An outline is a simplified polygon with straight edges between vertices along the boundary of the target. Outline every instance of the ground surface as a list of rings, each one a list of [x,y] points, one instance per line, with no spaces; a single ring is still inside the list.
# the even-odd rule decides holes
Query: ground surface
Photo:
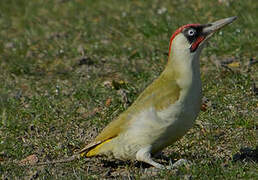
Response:
[[[50,0],[0,0],[0,147],[0,174],[2,179],[70,179],[127,178],[204,179],[258,179],[257,125],[258,105],[257,92],[258,12],[258,1],[254,0],[237,1],[229,0],[214,0],[210,1],[192,0],[136,1]],[[164,155],[174,161],[181,158],[187,159],[193,163],[173,170],[155,171],[147,165],[135,162],[123,162],[99,158],[95,158],[89,161],[84,159],[70,163],[39,167],[20,167],[15,163],[25,159],[33,163],[33,157],[42,162],[70,156],[95,137],[103,127],[131,104],[142,90],[160,74],[166,64],[169,39],[173,31],[180,26],[189,23],[205,23],[229,16],[238,16],[238,20],[211,39],[201,56],[201,66],[203,85],[203,92],[206,99],[204,107],[197,120],[196,124],[184,138],[165,150]],[[164,159],[159,162],[167,163]]]

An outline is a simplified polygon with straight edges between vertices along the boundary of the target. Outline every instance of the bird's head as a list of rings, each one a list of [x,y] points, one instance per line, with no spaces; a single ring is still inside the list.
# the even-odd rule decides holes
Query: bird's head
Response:
[[[222,19],[212,23],[204,24],[188,24],[181,27],[175,31],[175,33],[171,36],[169,50],[169,54],[170,58],[175,55],[176,57],[180,56],[184,56],[184,57],[188,56],[192,57],[199,56],[200,53],[204,43],[217,31],[223,27],[229,24],[234,21],[237,17],[232,17],[228,18]],[[196,58],[192,58],[190,59],[194,59]]]

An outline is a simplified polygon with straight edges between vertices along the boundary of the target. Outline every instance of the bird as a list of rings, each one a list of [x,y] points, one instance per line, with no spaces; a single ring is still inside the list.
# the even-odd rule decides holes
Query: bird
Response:
[[[186,134],[189,129],[193,126],[201,108],[202,98],[202,88],[200,72],[200,63],[199,58],[204,45],[211,36],[220,29],[233,22],[238,17],[232,17],[226,18],[207,24],[190,24],[184,25],[177,29],[172,35],[170,39],[168,61],[165,68],[158,78],[153,81],[138,97],[127,110],[122,113],[115,119],[109,123],[91,143],[87,145],[76,154],[67,159],[54,161],[49,163],[55,163],[71,161],[79,157],[83,157],[90,158],[96,156],[107,156],[122,160],[134,160],[146,163],[159,169],[163,169],[168,167],[157,162],[153,159],[154,155],[160,152],[165,148],[169,146]],[[38,165],[50,164],[42,162]]]

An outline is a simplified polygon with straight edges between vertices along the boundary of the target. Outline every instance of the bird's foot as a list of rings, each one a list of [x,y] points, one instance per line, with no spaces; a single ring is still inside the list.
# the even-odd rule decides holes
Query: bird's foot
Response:
[[[174,163],[173,164],[170,158],[169,165],[170,166],[165,166],[157,162],[156,162],[151,158],[150,147],[146,147],[139,150],[136,155],[136,159],[139,161],[141,161],[151,165],[158,169],[165,169],[169,170],[178,168],[182,166],[186,166],[191,164],[191,162],[185,159],[180,159]]]
[[[141,161],[151,165],[158,169],[165,169],[165,165],[164,167],[162,164],[156,162],[151,158],[151,154],[150,151],[151,147],[149,145],[148,147],[140,149],[137,153],[136,155],[136,159],[139,161]]]
[[[178,168],[184,166],[190,165],[191,163],[191,162],[185,159],[180,159],[174,163],[173,164],[170,158],[169,165],[170,166],[166,166],[166,169],[170,169],[169,170]]]

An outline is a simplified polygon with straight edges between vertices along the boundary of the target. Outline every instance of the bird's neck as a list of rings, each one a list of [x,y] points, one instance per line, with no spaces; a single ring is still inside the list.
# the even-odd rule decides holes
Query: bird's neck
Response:
[[[169,55],[168,63],[163,73],[167,75],[170,75],[174,77],[178,84],[181,88],[189,88],[193,83],[194,82],[199,82],[200,80],[200,70],[199,57],[199,53],[198,53],[194,55],[190,54],[189,51],[185,50],[178,50]]]

